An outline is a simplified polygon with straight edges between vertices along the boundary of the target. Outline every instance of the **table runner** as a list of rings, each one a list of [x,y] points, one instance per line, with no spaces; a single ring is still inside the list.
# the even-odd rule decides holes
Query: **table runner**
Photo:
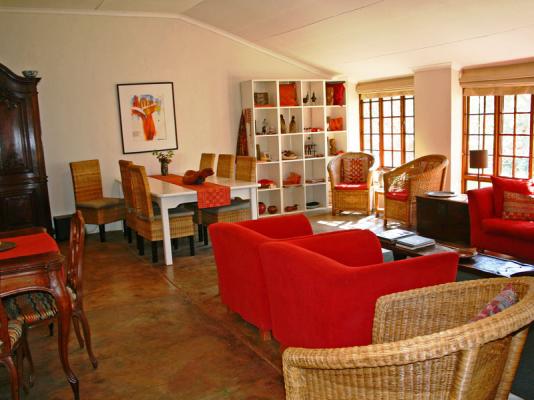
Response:
[[[197,201],[199,209],[224,206],[231,204],[230,195],[230,187],[207,182],[200,185],[185,185],[182,181],[183,177],[178,175],[170,174],[165,176],[157,175],[151,177],[157,179],[170,183],[178,185],[197,192]]]
[[[58,252],[59,250],[57,244],[53,238],[46,233],[36,233],[38,234],[33,234],[0,239],[2,241],[12,242],[16,243],[16,247],[9,250],[0,252],[0,260],[11,259],[11,258],[41,254],[52,252]]]

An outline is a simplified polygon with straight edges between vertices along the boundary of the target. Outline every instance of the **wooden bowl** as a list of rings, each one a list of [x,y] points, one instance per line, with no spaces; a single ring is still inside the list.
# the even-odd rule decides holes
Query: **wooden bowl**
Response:
[[[471,258],[477,255],[477,251],[476,248],[460,248],[456,250],[460,258],[466,259],[467,258]]]

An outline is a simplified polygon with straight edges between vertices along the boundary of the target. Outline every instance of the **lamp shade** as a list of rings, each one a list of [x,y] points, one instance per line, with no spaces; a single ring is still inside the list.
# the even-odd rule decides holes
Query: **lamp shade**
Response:
[[[487,168],[488,160],[488,151],[486,150],[471,150],[469,154],[469,164],[470,168],[481,168],[479,169]]]

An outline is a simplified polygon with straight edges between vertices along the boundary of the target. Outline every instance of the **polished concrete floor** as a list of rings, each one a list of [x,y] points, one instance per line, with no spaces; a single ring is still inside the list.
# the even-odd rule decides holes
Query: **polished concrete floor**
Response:
[[[84,349],[79,349],[75,338],[71,336],[70,357],[71,365],[80,380],[81,399],[126,399],[130,400],[185,399],[284,399],[284,394],[280,353],[276,341],[264,342],[259,340],[256,329],[244,322],[236,315],[228,313],[219,301],[215,266],[210,246],[198,245],[196,257],[189,257],[187,242],[182,242],[179,250],[174,252],[174,266],[152,265],[148,245],[145,257],[138,256],[134,245],[128,245],[120,232],[108,233],[108,243],[101,244],[96,235],[89,235],[86,247],[84,278],[85,307],[91,325],[94,348],[99,361],[99,368],[94,371]],[[36,368],[36,384],[23,399],[49,400],[72,399],[72,394],[62,371],[57,352],[57,338],[48,336],[47,327],[40,327],[30,331],[30,343]],[[373,217],[360,218],[354,215],[334,217],[324,214],[311,217],[316,232],[359,227],[380,230],[382,222]],[[7,376],[0,367],[0,400],[9,399]]]

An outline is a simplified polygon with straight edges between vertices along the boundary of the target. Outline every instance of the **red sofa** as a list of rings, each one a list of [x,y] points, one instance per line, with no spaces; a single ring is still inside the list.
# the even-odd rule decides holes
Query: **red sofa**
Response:
[[[302,214],[288,216],[272,217],[236,223],[217,223],[209,226],[209,233],[212,240],[213,248],[218,274],[219,289],[222,302],[231,310],[239,314],[243,319],[259,328],[263,338],[271,328],[271,319],[269,301],[259,254],[260,245],[272,241],[292,241],[296,238],[309,237],[309,241],[297,243],[301,246],[348,264],[357,265],[382,262],[383,258],[378,239],[369,231],[364,231],[355,237],[353,231],[341,231],[314,235],[308,219]],[[375,245],[371,248],[361,247],[357,240],[363,236]]]
[[[482,189],[471,190],[467,192],[469,204],[471,245],[482,250],[487,250],[510,255],[529,262],[534,262],[534,222],[530,221],[510,220],[504,219],[499,215],[495,209],[494,188],[484,188]]]
[[[353,268],[302,247],[314,248],[310,238],[302,238],[287,242],[266,242],[259,248],[269,296],[273,336],[285,347],[326,348],[366,345],[371,343],[375,303],[378,298],[387,294],[454,281],[456,276],[458,261],[458,254],[450,252],[386,263],[376,263]],[[354,237],[366,231],[354,231],[351,240],[353,247],[361,247],[369,251],[380,251],[380,245],[363,235],[355,242]]]

